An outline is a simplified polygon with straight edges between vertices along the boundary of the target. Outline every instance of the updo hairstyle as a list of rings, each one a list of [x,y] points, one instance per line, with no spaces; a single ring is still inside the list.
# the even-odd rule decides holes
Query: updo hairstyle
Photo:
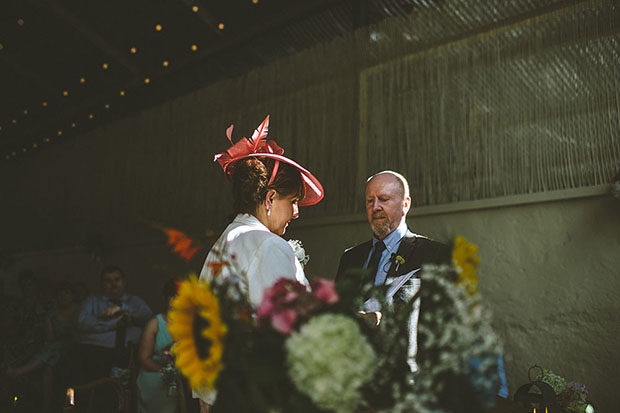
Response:
[[[280,161],[276,176],[272,183],[268,184],[275,163],[274,159],[263,157],[251,157],[236,161],[232,166],[233,207],[236,214],[244,213],[255,214],[258,207],[265,199],[267,192],[274,188],[280,197],[297,196],[300,200],[305,196],[305,190],[300,172],[294,167],[285,162]]]

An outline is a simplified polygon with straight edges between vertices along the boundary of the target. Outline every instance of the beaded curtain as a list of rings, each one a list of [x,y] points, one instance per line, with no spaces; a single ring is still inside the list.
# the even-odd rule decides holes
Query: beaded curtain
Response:
[[[620,5],[612,0],[569,1],[545,0],[511,2],[496,0],[480,2],[468,0],[411,1],[412,11],[267,64],[244,75],[227,79],[109,124],[23,161],[2,164],[0,182],[4,189],[5,229],[17,235],[10,241],[33,249],[52,245],[71,245],[93,233],[117,231],[121,240],[137,236],[143,218],[183,228],[221,228],[231,214],[229,187],[217,165],[212,162],[214,154],[228,148],[224,130],[234,122],[233,140],[249,135],[267,114],[272,114],[269,137],[277,140],[287,154],[312,171],[324,184],[326,197],[318,206],[304,209],[304,216],[328,216],[363,212],[363,190],[366,177],[382,169],[395,169],[410,179],[415,205],[430,205],[606,184],[620,169]],[[298,50],[305,42],[301,33],[338,23],[336,12],[330,10],[286,29],[284,35],[256,38],[247,48],[269,62],[272,42],[295,43]],[[233,59],[225,54],[217,59]]]

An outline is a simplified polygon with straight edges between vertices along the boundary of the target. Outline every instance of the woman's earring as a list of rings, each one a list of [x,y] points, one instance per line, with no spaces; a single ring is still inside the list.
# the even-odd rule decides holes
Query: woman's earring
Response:
[[[271,206],[270,204],[267,208],[267,216],[270,216],[271,214]]]

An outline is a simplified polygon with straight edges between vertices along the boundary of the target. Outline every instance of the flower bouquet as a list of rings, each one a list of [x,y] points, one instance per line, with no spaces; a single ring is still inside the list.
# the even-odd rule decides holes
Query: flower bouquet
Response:
[[[248,302],[244,276],[234,269],[234,257],[221,257],[221,262],[231,267],[226,277],[220,277],[222,265],[213,267],[211,282],[199,281],[194,277],[183,283],[169,313],[169,330],[177,344],[172,348],[178,368],[189,380],[192,388],[208,394],[216,411],[271,412],[459,412],[484,410],[486,397],[496,391],[498,343],[477,297],[471,297],[459,281],[459,264],[422,267],[422,288],[402,306],[385,305],[380,325],[359,315],[363,299],[348,292],[357,290],[341,283],[337,291],[332,280],[313,279],[310,290],[294,280],[282,278],[266,291],[258,308],[253,309]],[[419,298],[425,308],[418,325],[417,373],[409,368],[409,321],[415,302]],[[366,284],[363,291],[378,301],[385,301],[387,287],[375,288]],[[474,276],[469,272],[467,282],[472,284]],[[361,279],[361,273],[347,278]]]

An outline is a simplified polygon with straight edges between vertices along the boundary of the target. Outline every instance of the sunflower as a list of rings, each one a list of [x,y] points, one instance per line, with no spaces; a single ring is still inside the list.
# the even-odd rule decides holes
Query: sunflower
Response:
[[[476,271],[481,258],[476,256],[479,247],[477,245],[470,243],[463,237],[457,236],[455,240],[454,248],[452,254],[453,263],[457,270],[459,276],[457,284],[462,286],[470,296],[474,296],[478,294],[478,286],[479,280]]]
[[[227,330],[220,317],[219,303],[209,286],[207,282],[197,280],[196,276],[192,275],[189,279],[181,283],[178,294],[171,304],[171,309],[168,314],[169,320],[168,330],[176,344],[171,348],[176,357],[176,363],[182,374],[188,378],[193,389],[207,388],[214,389],[215,381],[222,368],[223,340]]]

